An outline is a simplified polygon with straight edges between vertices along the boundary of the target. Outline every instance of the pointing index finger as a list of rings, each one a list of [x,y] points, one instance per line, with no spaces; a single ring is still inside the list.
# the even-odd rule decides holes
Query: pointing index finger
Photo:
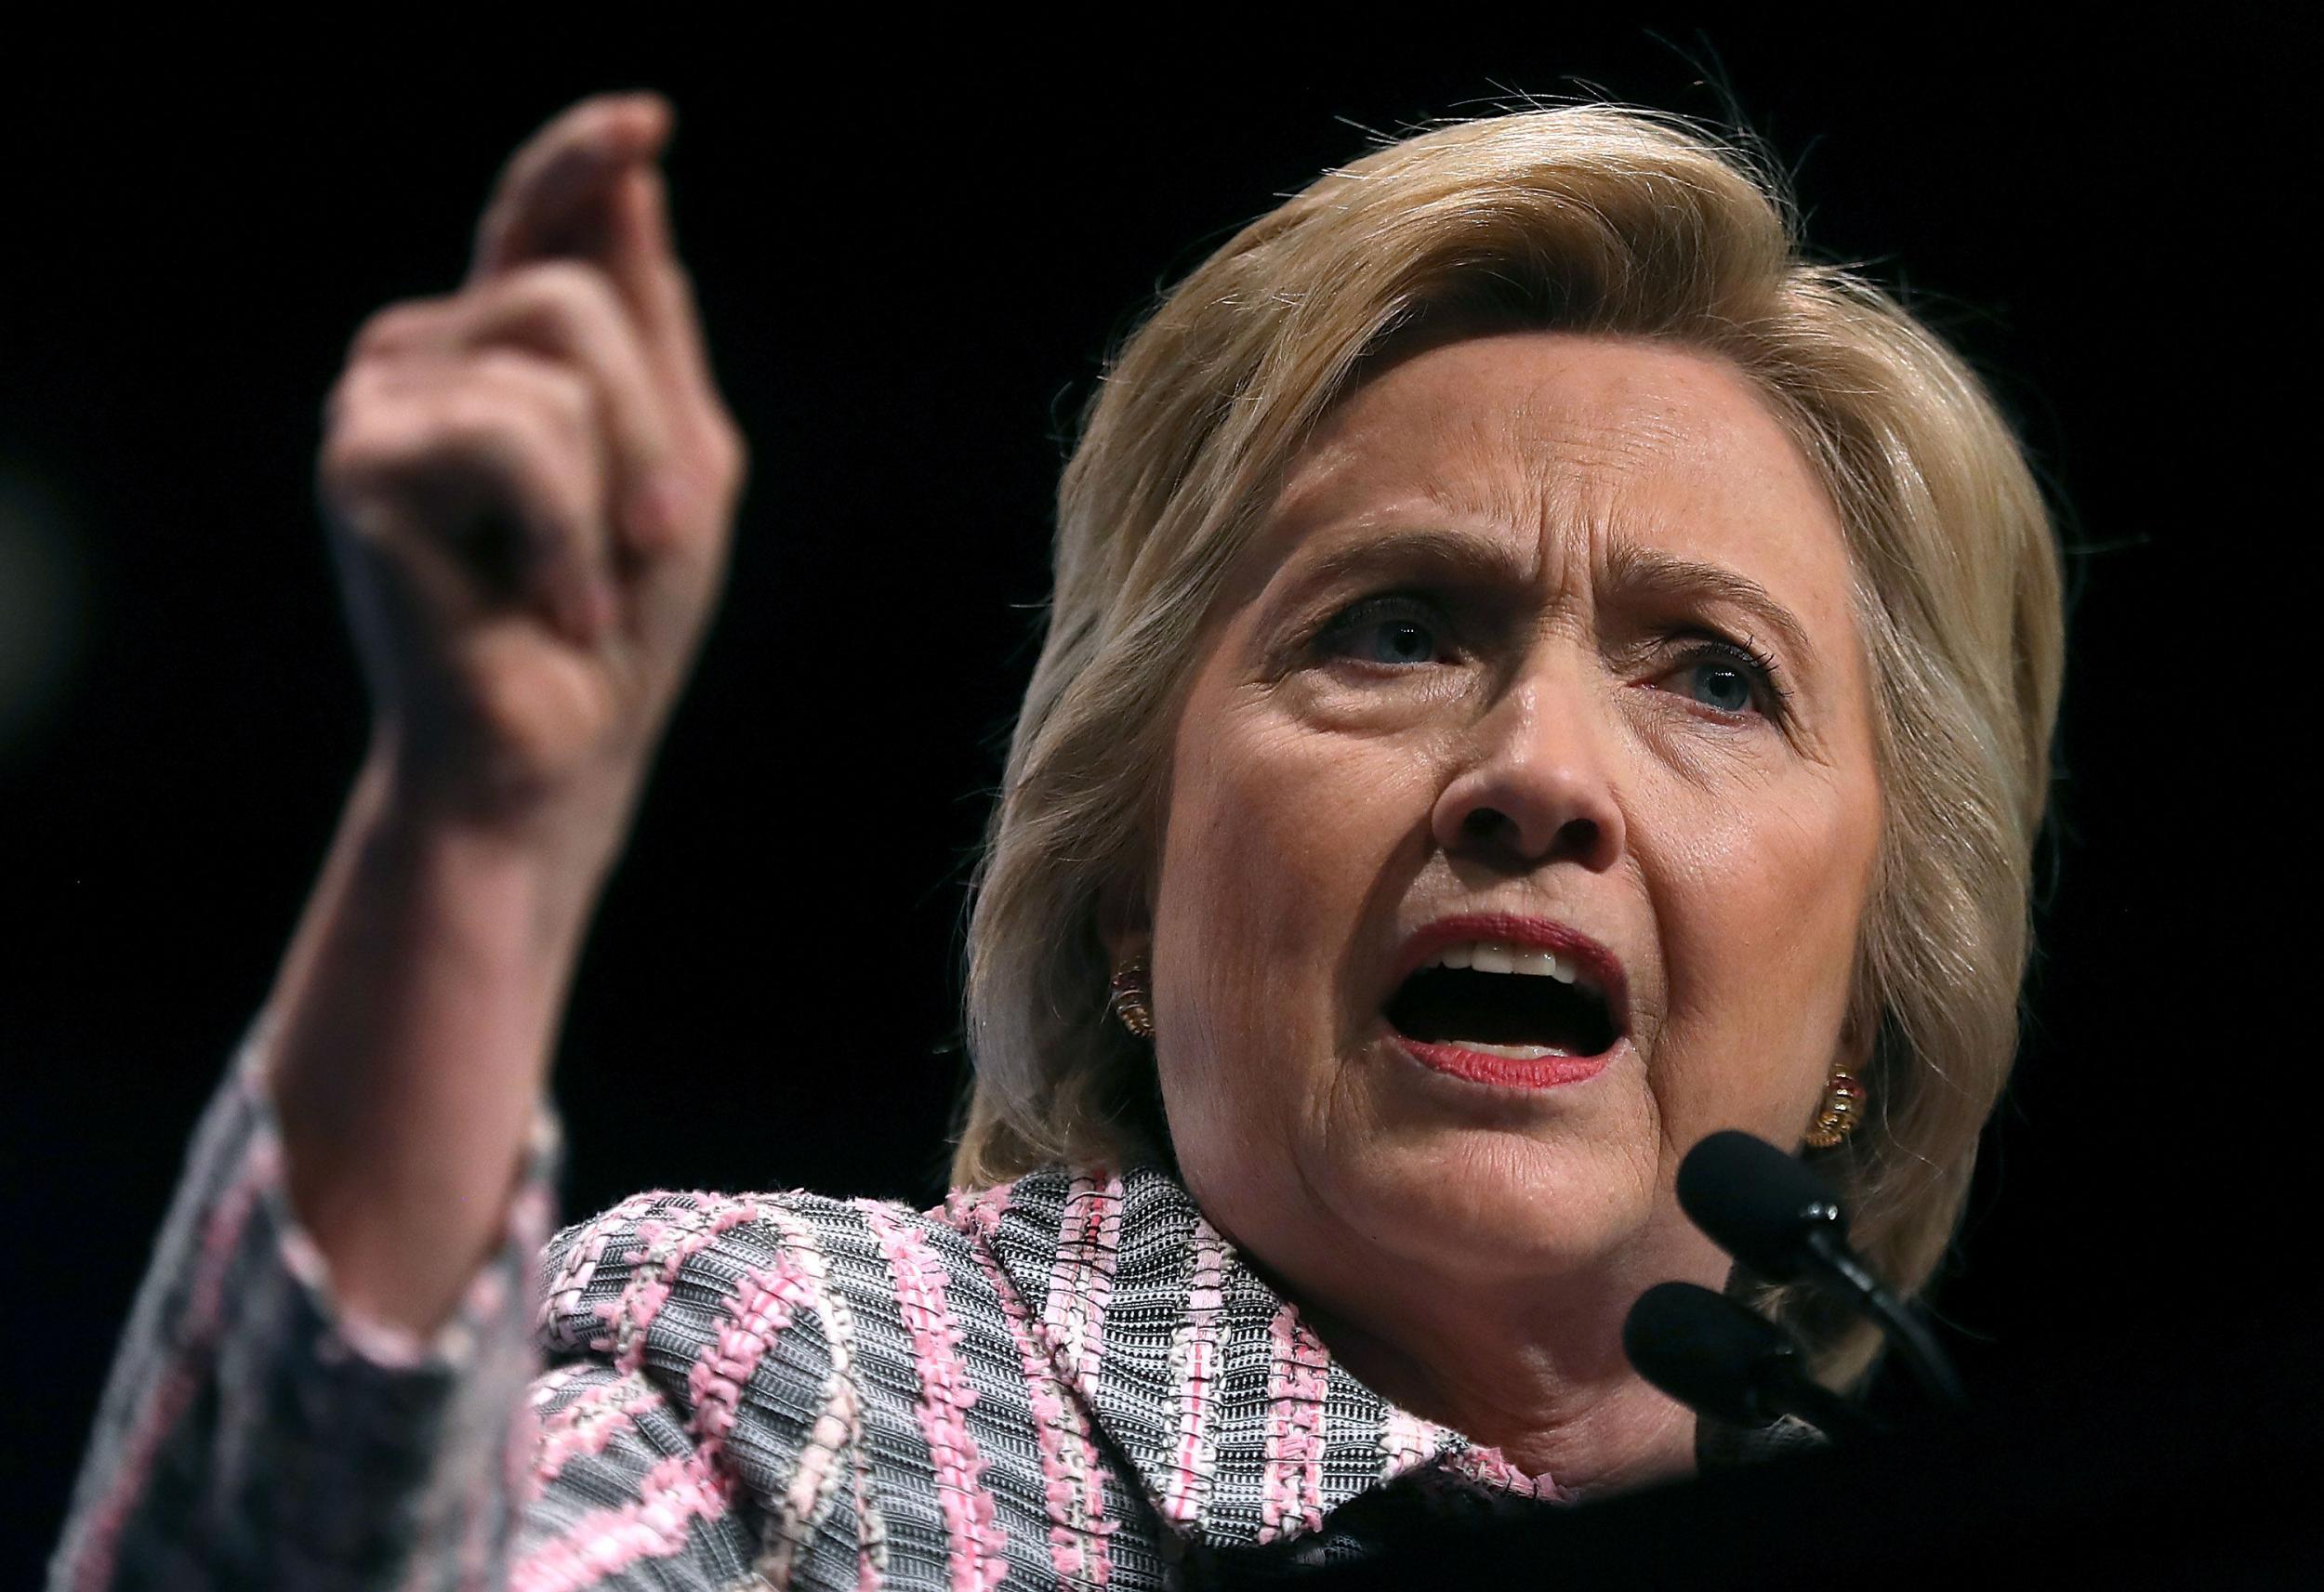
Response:
[[[509,158],[480,222],[469,281],[473,282],[531,260],[561,255],[602,259],[615,241],[608,207],[618,178],[630,167],[657,158],[670,133],[673,116],[669,103],[656,94],[598,96],[577,103],[549,122]]]
[[[594,97],[573,106],[541,129],[511,158],[480,224],[470,284],[537,259],[574,257],[603,269],[640,326],[651,358],[661,373],[701,393],[710,390],[708,367],[686,275],[677,260],[668,225],[666,186],[656,163],[673,130],[675,111],[661,95],[644,93]]]
[[[611,244],[604,263],[636,315],[653,356],[665,370],[704,393],[712,386],[690,281],[677,256],[668,218],[667,182],[654,164],[640,164],[628,167],[618,179],[609,202]]]

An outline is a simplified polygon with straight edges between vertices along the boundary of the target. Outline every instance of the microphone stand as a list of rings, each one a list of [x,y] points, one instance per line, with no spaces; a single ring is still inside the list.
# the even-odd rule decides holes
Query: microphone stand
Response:
[[[1690,1151],[1678,1170],[1677,1194],[1682,1207],[1695,1225],[1750,1271],[1776,1283],[1805,1283],[1821,1288],[1876,1326],[1926,1395],[1940,1408],[1959,1411],[1966,1402],[1961,1380],[1933,1335],[1861,1260],[1847,1243],[1847,1216],[1838,1198],[1814,1171],[1772,1144],[1737,1130],[1723,1130],[1706,1137]]]
[[[1844,1444],[1882,1434],[1881,1423],[1808,1375],[1803,1355],[1787,1332],[1736,1301],[1694,1283],[1672,1280],[1645,1290],[1625,1319],[1622,1338],[1625,1355],[1642,1377],[1705,1418],[1740,1431],[1765,1430],[1789,1416]]]
[[[1957,1411],[1966,1406],[1966,1393],[1950,1362],[1927,1328],[1861,1262],[1832,1229],[1820,1227],[1806,1237],[1804,1246],[1824,1279],[1837,1285],[1846,1299],[1876,1324],[1925,1394],[1942,1408]]]

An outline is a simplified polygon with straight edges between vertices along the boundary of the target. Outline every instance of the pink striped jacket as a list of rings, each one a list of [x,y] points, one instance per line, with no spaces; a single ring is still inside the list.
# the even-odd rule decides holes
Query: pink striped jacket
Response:
[[[432,1342],[411,1340],[334,1309],[319,1256],[288,1214],[277,1132],[248,1042],[204,1124],[109,1384],[50,1586],[587,1587],[1138,1588],[1166,1585],[1191,1551],[1316,1533],[1336,1506],[1392,1478],[1432,1465],[1504,1495],[1555,1496],[1493,1453],[1391,1405],[1338,1367],[1292,1308],[1240,1262],[1177,1183],[1159,1171],[1045,1170],[997,1189],[957,1192],[935,1211],[799,1193],[643,1193],[548,1241],[558,1138],[546,1112],[504,1246]]]

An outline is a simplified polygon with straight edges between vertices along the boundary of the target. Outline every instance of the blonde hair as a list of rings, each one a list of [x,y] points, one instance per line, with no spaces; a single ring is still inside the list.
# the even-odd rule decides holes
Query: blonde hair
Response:
[[[1170,1161],[1151,1049],[1113,1020],[1097,915],[1102,894],[1143,895],[1169,765],[1174,711],[1226,570],[1256,528],[1274,484],[1316,422],[1393,338],[1449,321],[1656,338],[1732,361],[1763,389],[1829,490],[1845,529],[1878,717],[1876,751],[1886,814],[1872,898],[1859,941],[1850,1020],[1873,1035],[1869,1121],[1817,1164],[1848,1198],[1859,1247],[1892,1283],[1917,1292],[1943,1258],[1967,1192],[1978,1138],[2015,1054],[2032,878],[2062,668],[2064,620],[2058,557],[2043,498],[2009,427],[1972,370],[1894,299],[1852,271],[1805,258],[1788,192],[1761,160],[1676,118],[1608,105],[1577,105],[1443,125],[1335,170],[1243,230],[1164,297],[1108,365],[1059,489],[1054,597],[976,878],[969,930],[968,1033],[975,1072],[952,1174],[963,1187],[1000,1181],[1047,1162]],[[1774,1289],[1750,1296],[1802,1334],[1828,1382],[1855,1381],[1878,1353],[1869,1330]]]

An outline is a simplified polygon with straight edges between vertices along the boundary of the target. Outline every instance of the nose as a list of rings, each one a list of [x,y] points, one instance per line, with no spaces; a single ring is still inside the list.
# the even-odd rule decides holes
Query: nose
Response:
[[[1431,818],[1433,835],[1448,855],[1485,858],[1506,867],[1532,868],[1552,861],[1573,861],[1595,873],[1607,870],[1622,856],[1628,840],[1608,757],[1609,729],[1600,722],[1600,709],[1578,684],[1534,673],[1514,682],[1475,724],[1467,757],[1440,795]]]

